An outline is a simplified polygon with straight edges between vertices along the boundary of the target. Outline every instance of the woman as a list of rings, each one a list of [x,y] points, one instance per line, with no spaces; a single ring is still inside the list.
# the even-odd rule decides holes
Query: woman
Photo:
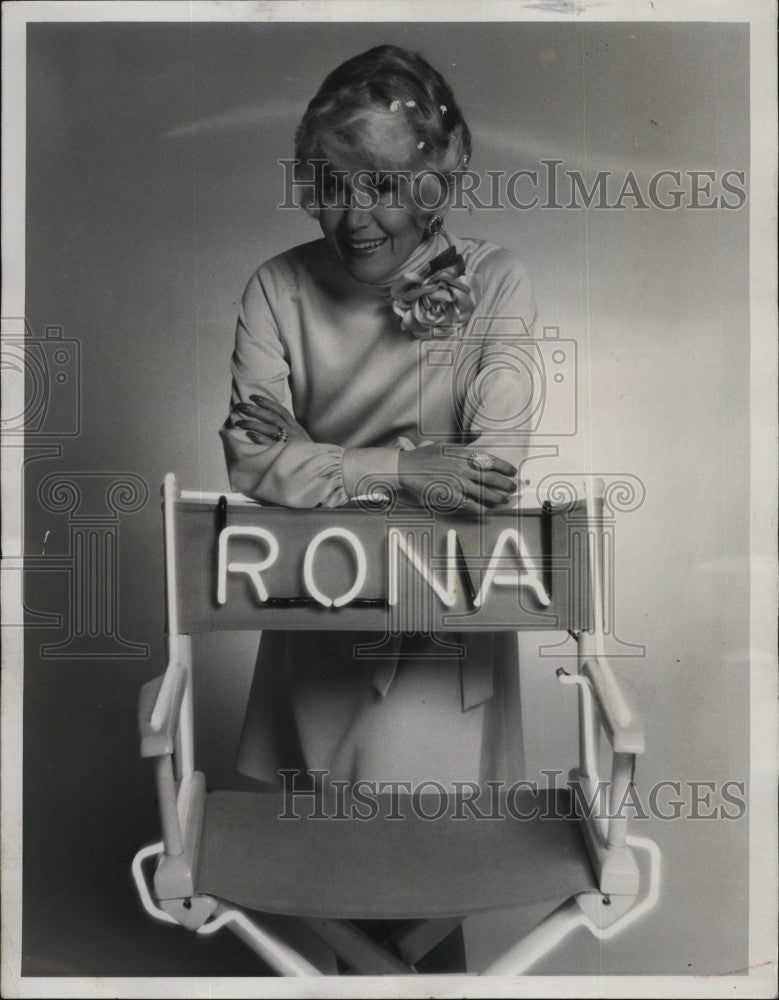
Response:
[[[456,174],[470,160],[470,133],[447,83],[421,56],[383,45],[347,61],[327,77],[296,131],[297,182],[310,182],[309,212],[317,218],[325,238],[294,248],[261,265],[243,295],[232,362],[232,410],[222,433],[232,489],[266,502],[294,507],[338,507],[367,492],[377,479],[418,503],[435,482],[457,483],[464,509],[475,515],[511,503],[524,450],[515,434],[532,389],[524,364],[511,364],[506,336],[526,336],[534,317],[533,297],[525,270],[512,253],[476,239],[453,239],[441,229]],[[353,646],[371,642],[366,633],[270,633],[263,635],[241,741],[239,769],[265,782],[278,781],[278,768],[325,769],[331,778],[442,783],[521,777],[516,636],[471,633],[463,637],[464,655],[454,656],[432,636],[394,637],[389,658],[354,657]],[[420,341],[433,337],[468,345],[466,372],[446,365],[420,367]]]

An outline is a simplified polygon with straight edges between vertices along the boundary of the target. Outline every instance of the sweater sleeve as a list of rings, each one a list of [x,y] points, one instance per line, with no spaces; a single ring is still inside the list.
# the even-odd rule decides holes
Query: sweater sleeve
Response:
[[[474,351],[474,363],[467,365],[471,376],[465,388],[463,411],[463,427],[469,447],[487,451],[505,459],[519,469],[527,457],[529,436],[541,385],[538,349],[533,334],[536,312],[535,299],[529,275],[517,256],[501,249],[488,265],[496,284],[487,297],[474,327],[478,343]]]
[[[228,417],[220,432],[223,443],[231,489],[265,502],[300,508],[335,507],[345,504],[363,488],[369,476],[376,476],[385,482],[394,483],[397,479],[398,450],[387,448],[343,448],[337,445],[292,439],[270,444],[256,444]],[[293,412],[288,358],[277,324],[263,287],[261,275],[258,271],[250,281],[244,294],[237,323],[235,345],[231,363],[232,381],[232,405],[249,401],[252,394],[265,395]]]

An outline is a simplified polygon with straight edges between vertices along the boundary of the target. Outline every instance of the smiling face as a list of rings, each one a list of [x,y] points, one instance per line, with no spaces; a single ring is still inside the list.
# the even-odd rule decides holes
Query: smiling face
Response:
[[[392,279],[422,241],[426,223],[435,215],[445,216],[456,173],[468,164],[470,153],[470,133],[449,85],[439,73],[419,55],[396,46],[382,44],[351,58],[330,72],[307,107],[295,133],[295,157],[294,178],[302,194],[300,205],[317,218],[329,245],[347,272],[358,280],[380,284]],[[334,208],[320,172],[323,166],[344,171],[346,193],[358,187],[358,176],[366,171],[409,172],[423,185],[427,174],[434,172],[442,183],[430,199],[407,181],[403,198],[381,199],[368,205]]]
[[[390,177],[379,183],[373,196],[366,193],[364,176],[347,173],[334,184],[332,176],[326,174],[323,204],[318,213],[319,222],[327,242],[347,272],[358,281],[378,284],[394,275],[422,241],[426,217],[414,203],[408,190],[400,190]]]

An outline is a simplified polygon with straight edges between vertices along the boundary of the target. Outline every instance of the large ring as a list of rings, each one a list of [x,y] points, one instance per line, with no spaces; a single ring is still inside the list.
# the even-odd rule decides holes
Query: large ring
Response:
[[[467,461],[470,467],[475,471],[486,472],[493,470],[495,467],[495,457],[489,453],[477,451],[473,451],[469,453]]]
[[[276,438],[278,442],[286,442],[289,437],[288,431],[285,427],[281,427],[279,430]]]

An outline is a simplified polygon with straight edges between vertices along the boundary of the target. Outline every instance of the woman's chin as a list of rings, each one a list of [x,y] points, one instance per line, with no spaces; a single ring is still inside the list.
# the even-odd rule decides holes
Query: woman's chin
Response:
[[[337,238],[329,241],[344,270],[354,279],[363,283],[380,284],[391,281],[395,275],[399,265],[406,258],[402,255],[405,248],[388,237],[371,240],[363,240],[359,243]]]
[[[389,277],[395,269],[394,261],[388,265],[387,259],[381,259],[383,255],[380,251],[372,257],[354,257],[345,253],[340,255],[341,264],[350,276],[361,282],[380,283]]]

